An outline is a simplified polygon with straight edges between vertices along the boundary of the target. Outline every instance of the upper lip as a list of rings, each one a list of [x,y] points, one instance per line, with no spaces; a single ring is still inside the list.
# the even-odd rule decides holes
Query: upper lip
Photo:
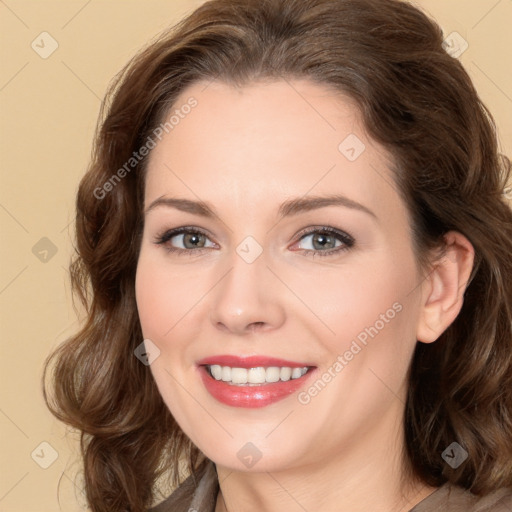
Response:
[[[216,365],[240,368],[270,367],[274,366],[279,367],[288,367],[295,368],[312,367],[313,365],[307,362],[301,362],[293,361],[261,355],[249,356],[223,355],[217,355],[204,358],[197,362],[198,366],[205,365]]]

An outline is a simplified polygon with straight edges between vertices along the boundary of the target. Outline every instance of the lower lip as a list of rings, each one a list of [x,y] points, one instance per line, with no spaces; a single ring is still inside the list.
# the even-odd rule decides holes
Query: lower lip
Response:
[[[215,399],[224,404],[235,407],[254,408],[263,407],[279,401],[289,396],[305,385],[306,382],[314,372],[314,368],[310,369],[306,374],[299,378],[286,381],[280,381],[273,383],[268,383],[255,386],[248,386],[232,385],[220,380],[218,381],[211,377],[205,366],[199,366],[199,371],[203,382],[207,390]]]

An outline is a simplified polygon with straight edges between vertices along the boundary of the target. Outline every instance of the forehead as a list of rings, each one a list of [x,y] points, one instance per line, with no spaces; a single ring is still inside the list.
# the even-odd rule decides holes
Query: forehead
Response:
[[[299,195],[341,192],[357,201],[375,203],[385,198],[398,200],[389,168],[391,161],[390,155],[367,136],[355,102],[327,87],[304,80],[270,82],[258,82],[239,88],[220,82],[198,82],[186,89],[174,104],[167,118],[167,130],[150,154],[146,185],[146,203],[162,195],[177,195],[206,200],[223,205],[228,197],[231,206],[242,208],[262,206],[275,199]]]

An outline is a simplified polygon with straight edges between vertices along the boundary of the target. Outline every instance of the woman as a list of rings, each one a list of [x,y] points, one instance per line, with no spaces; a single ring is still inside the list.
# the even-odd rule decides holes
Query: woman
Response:
[[[87,499],[93,511],[144,511],[159,501],[156,483],[166,480],[179,488],[152,511],[355,511],[512,510],[512,214],[504,193],[511,166],[499,153],[493,121],[460,63],[444,50],[441,29],[412,5],[392,0],[215,0],[206,3],[130,62],[111,89],[98,130],[93,160],[77,196],[77,256],[71,267],[74,286],[88,309],[85,327],[52,355],[55,366],[49,407],[56,416],[81,431]]]

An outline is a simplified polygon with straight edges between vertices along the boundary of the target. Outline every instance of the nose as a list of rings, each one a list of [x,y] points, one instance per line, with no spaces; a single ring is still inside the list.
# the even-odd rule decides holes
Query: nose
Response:
[[[213,291],[210,318],[215,328],[232,334],[241,335],[272,330],[280,327],[285,322],[285,312],[282,298],[283,290],[275,276],[269,269],[263,252],[253,263],[248,263],[235,253],[232,259],[232,266]]]

